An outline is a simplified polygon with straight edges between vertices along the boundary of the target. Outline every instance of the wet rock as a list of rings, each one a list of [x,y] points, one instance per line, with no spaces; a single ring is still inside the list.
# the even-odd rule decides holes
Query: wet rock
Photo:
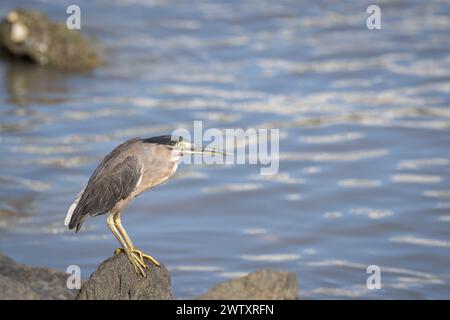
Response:
[[[39,65],[46,65],[73,71],[88,71],[102,64],[98,54],[93,48],[92,43],[90,43],[77,31],[68,29],[65,24],[50,21],[45,15],[37,11],[25,10],[18,9],[9,12],[5,18],[0,22],[0,45],[12,58],[25,58]]]
[[[0,295],[0,300],[39,300],[39,295],[33,291],[30,287],[22,283],[18,283],[14,280],[8,277],[0,275],[0,286],[1,290]]]
[[[217,285],[201,296],[197,299],[206,300],[279,300],[293,300],[298,298],[298,286],[295,273],[289,272],[269,270],[261,270],[236,279],[233,279]]]
[[[92,274],[90,278],[82,287],[76,298],[78,300],[168,300],[172,300],[172,293],[170,275],[164,265],[157,267],[150,264],[146,270],[147,278],[137,273],[125,254],[121,253],[114,256],[101,263],[97,270]]]
[[[52,300],[57,299],[62,300],[75,299],[76,291],[67,289],[66,284],[68,274],[47,268],[38,268],[16,263],[10,258],[0,253],[0,300],[11,299],[29,299]]]

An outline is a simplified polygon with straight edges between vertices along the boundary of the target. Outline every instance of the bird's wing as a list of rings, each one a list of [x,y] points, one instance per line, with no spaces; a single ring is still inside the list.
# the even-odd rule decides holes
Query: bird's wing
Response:
[[[142,174],[141,165],[135,156],[128,156],[119,161],[112,157],[106,157],[96,170],[90,179],[74,210],[68,227],[72,229],[76,227],[77,232],[86,218],[106,213],[110,211],[119,201],[128,197],[136,188],[140,181]]]
[[[85,189],[85,186],[79,193],[77,196],[77,197],[73,203],[71,205],[68,210],[67,214],[65,218],[64,225],[67,226],[68,226],[71,220],[73,213],[79,202],[82,196]]]

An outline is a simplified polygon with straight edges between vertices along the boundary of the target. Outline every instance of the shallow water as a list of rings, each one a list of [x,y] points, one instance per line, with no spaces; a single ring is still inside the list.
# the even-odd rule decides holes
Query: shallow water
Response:
[[[109,65],[90,74],[71,75],[25,66],[0,62],[0,251],[23,263],[65,270],[68,265],[80,265],[85,278],[118,246],[106,227],[104,216],[89,220],[78,235],[66,230],[62,224],[67,209],[101,158],[118,144],[131,137],[165,134],[179,127],[191,128],[194,120],[203,120],[205,128],[280,128],[280,175],[263,180],[257,166],[181,166],[173,180],[139,197],[123,215],[123,223],[139,247],[157,257],[170,269],[176,298],[194,297],[219,282],[262,268],[286,269],[297,273],[302,298],[450,298],[450,37],[450,8],[445,2],[403,1],[380,2],[383,30],[369,31],[366,27],[366,8],[370,3],[312,1],[228,1],[209,3],[164,1],[86,0],[81,3],[83,33],[94,36],[102,43]],[[69,1],[41,1],[0,2],[0,15],[15,7],[37,8],[62,21]],[[366,289],[367,265],[382,266],[382,290]]]

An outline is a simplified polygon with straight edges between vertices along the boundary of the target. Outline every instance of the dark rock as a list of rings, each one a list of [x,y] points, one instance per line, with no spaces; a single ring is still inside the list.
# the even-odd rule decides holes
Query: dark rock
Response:
[[[0,254],[0,269],[7,265],[12,264],[16,263],[14,261],[14,260],[7,256],[1,253]]]
[[[172,300],[172,293],[170,275],[163,264],[160,268],[149,263],[149,268],[145,269],[147,276],[146,278],[136,272],[125,253],[117,254],[103,262],[82,287],[76,298],[78,300]]]
[[[50,21],[45,15],[37,11],[17,9],[9,12],[5,18],[0,22],[0,47],[13,58],[24,58],[40,65],[46,65],[73,71],[88,71],[102,64],[97,52],[93,48],[92,43],[90,43],[77,31],[68,29],[65,24]]]
[[[0,300],[11,299],[32,299],[51,300],[58,299],[63,300],[74,299],[77,291],[67,289],[66,284],[68,275],[62,272],[46,268],[41,268],[33,267],[16,263],[10,258],[0,253]]]
[[[261,270],[236,279],[230,280],[217,285],[201,296],[197,299],[206,300],[291,300],[298,299],[298,286],[295,273],[269,270]]]
[[[35,293],[32,289],[23,283],[19,283],[12,279],[11,278],[0,275],[0,289],[1,287],[0,295],[0,300],[39,300],[39,294]]]

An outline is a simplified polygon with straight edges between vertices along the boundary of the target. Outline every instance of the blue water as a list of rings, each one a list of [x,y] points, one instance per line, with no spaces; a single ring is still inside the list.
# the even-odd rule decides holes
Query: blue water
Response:
[[[67,209],[103,156],[126,139],[164,134],[181,127],[192,128],[193,120],[202,120],[205,128],[280,128],[280,174],[270,178],[259,176],[259,166],[181,166],[173,180],[141,196],[123,213],[123,223],[139,248],[153,255],[171,270],[175,298],[192,298],[219,282],[263,268],[283,269],[297,272],[301,298],[383,298],[450,298],[450,37],[450,6],[444,2],[406,1],[381,2],[382,30],[366,29],[366,8],[371,2],[355,1],[256,1],[190,2],[164,1],[80,1],[83,34],[98,38],[108,64],[90,74],[72,75],[0,61],[0,250],[22,263],[65,270],[70,264],[80,265],[84,279],[119,246],[106,227],[104,216],[89,220],[78,235],[64,228],[63,222]],[[72,1],[26,1],[0,2],[1,16],[14,7],[37,8],[59,22],[66,19],[65,9]],[[382,290],[367,290],[368,265],[381,266]]]

